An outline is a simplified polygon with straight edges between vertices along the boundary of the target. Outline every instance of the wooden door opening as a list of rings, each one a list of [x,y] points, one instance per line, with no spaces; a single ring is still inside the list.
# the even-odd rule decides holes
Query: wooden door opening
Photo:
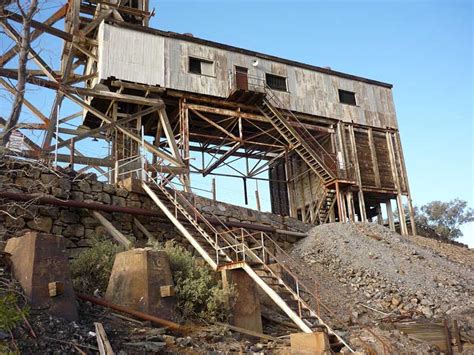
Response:
[[[236,74],[236,83],[237,89],[248,91],[248,69],[244,67],[235,66]]]

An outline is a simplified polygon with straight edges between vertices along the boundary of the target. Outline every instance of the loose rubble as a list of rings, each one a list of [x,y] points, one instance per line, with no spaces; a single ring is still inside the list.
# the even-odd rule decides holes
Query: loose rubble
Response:
[[[184,334],[172,333],[163,328],[157,328],[148,322],[142,322],[81,301],[79,305],[80,320],[76,322],[70,322],[57,318],[49,317],[45,311],[34,311],[28,316],[34,330],[36,337],[31,336],[24,324],[13,333],[19,352],[26,354],[56,354],[77,353],[79,349],[87,354],[94,354],[98,352],[94,322],[101,322],[104,326],[108,338],[114,350],[120,355],[143,353],[177,354],[185,352],[196,353],[209,353],[224,354],[230,352],[258,352],[267,353],[273,349],[288,346],[284,340],[276,342],[245,337],[236,332],[231,332],[224,327],[216,325],[191,325],[189,333]]]
[[[431,247],[420,237],[403,237],[377,224],[350,223],[342,224],[324,224],[312,229],[309,236],[295,245],[293,255],[312,268],[313,274],[318,275],[322,290],[322,300],[326,299],[335,309],[344,310],[339,312],[342,317],[358,319],[364,314],[381,316],[386,315],[407,317],[415,319],[460,315],[472,317],[474,302],[474,253],[466,248],[447,244],[443,245],[445,253],[441,253],[439,248]],[[465,256],[461,262],[460,253]]]

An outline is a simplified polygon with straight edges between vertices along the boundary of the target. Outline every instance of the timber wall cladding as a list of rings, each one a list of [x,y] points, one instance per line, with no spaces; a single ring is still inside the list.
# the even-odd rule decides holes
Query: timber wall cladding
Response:
[[[118,28],[102,24],[99,29],[99,33],[98,37],[100,38],[98,68],[100,78],[114,77],[122,80],[152,85],[164,85],[164,48],[165,42],[163,37],[155,36],[151,34],[128,30],[119,30]]]
[[[99,32],[99,80],[105,80],[111,77],[143,84],[158,85],[182,91],[226,98],[230,91],[229,73],[235,70],[235,66],[247,67],[249,78],[257,77],[263,80],[266,72],[286,77],[288,92],[275,91],[278,97],[289,110],[382,128],[389,127],[397,129],[396,113],[390,88],[328,74],[261,58],[258,59],[258,66],[252,65],[256,57],[230,50],[223,49],[186,40],[119,27],[102,23]],[[189,73],[189,56],[208,60],[214,62],[214,72],[210,75],[201,75]],[[338,97],[338,88],[356,93],[357,106],[341,104]]]
[[[320,191],[318,190],[321,186],[322,181],[312,170],[308,168],[307,164],[297,156],[293,156],[290,160],[290,168],[288,174],[289,179],[294,179],[289,185],[289,190],[292,197],[293,216],[296,216],[296,209],[306,210],[312,203],[317,202]],[[284,172],[284,161],[282,160],[279,164]],[[277,192],[272,191],[272,195]],[[276,163],[274,167],[278,166]]]
[[[385,135],[374,135],[374,145],[378,160],[379,173],[381,182],[381,186],[384,188],[394,189],[395,187],[393,179],[393,176],[391,168],[388,149]]]
[[[385,133],[378,131],[372,131],[373,141],[373,153],[371,149],[368,129],[360,127],[354,130],[354,133],[357,156],[353,150],[350,141],[350,133],[346,126],[342,131],[344,137],[346,156],[346,167],[350,168],[355,166],[355,158],[359,159],[358,160],[361,178],[363,188],[382,188],[395,190],[395,188]],[[294,195],[294,202],[295,208],[303,209],[311,203],[318,200],[318,187],[321,183],[321,179],[308,169],[308,167],[298,156],[293,156],[290,162],[290,169],[288,172],[288,179],[296,178],[290,185],[290,194]],[[406,178],[403,174],[403,170],[401,166],[401,155],[399,151],[399,146],[395,145],[396,141],[396,137],[392,138],[395,148],[395,162],[400,181],[402,193],[406,193],[407,189]],[[377,169],[380,180],[380,187],[377,181],[376,176]]]
[[[374,169],[371,153],[367,132],[354,131],[357,152],[357,156],[359,161],[359,166],[361,174],[362,186],[376,186],[375,180]]]
[[[282,159],[280,163],[274,164],[270,167],[269,173],[270,183],[270,193],[272,212],[276,214],[287,216],[290,214],[288,191],[288,187],[286,181],[287,176],[284,161]]]

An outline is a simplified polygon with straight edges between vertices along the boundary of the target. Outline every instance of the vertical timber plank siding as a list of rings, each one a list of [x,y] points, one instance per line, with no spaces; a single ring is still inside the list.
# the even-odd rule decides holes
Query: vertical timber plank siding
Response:
[[[372,164],[375,182],[375,186],[377,187],[381,187],[380,175],[379,173],[378,160],[374,143],[373,134],[373,129],[369,127],[367,131],[370,149],[371,154]]]
[[[151,85],[164,85],[164,71],[165,67],[164,58],[164,48],[165,38],[132,30],[109,25],[102,23],[99,33],[99,57],[98,68],[100,79],[106,79],[112,77],[122,80]]]
[[[374,145],[378,160],[378,164],[381,186],[384,188],[394,189],[395,187],[390,163],[389,152],[387,147],[387,143],[385,135],[380,135],[373,131]]]
[[[362,185],[365,186],[374,186],[376,185],[373,167],[370,147],[367,134],[356,129],[354,133],[357,152],[357,154],[360,170]]]
[[[407,185],[407,180],[405,175],[405,171],[403,168],[403,163],[402,158],[400,152],[401,152],[401,148],[398,143],[398,140],[396,135],[395,134],[393,140],[394,144],[395,164],[396,164],[398,177],[399,177],[399,181],[401,192],[405,194],[406,193],[408,192]]]
[[[284,162],[283,160],[271,166],[269,170],[270,186],[270,193],[271,201],[272,213],[287,216],[290,214],[289,207],[288,187],[286,182],[286,171]]]
[[[293,179],[294,175],[294,169],[293,165],[292,160],[288,155],[286,152],[285,157],[285,158],[286,179],[288,183],[289,201],[290,217],[296,218],[297,214],[297,210],[296,203],[297,205],[296,188],[295,183]]]

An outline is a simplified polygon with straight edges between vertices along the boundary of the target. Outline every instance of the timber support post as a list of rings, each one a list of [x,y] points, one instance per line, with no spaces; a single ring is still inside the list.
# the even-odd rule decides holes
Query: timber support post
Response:
[[[390,230],[395,232],[395,228],[394,217],[391,202],[390,198],[389,200],[386,201],[386,208],[388,221]]]

